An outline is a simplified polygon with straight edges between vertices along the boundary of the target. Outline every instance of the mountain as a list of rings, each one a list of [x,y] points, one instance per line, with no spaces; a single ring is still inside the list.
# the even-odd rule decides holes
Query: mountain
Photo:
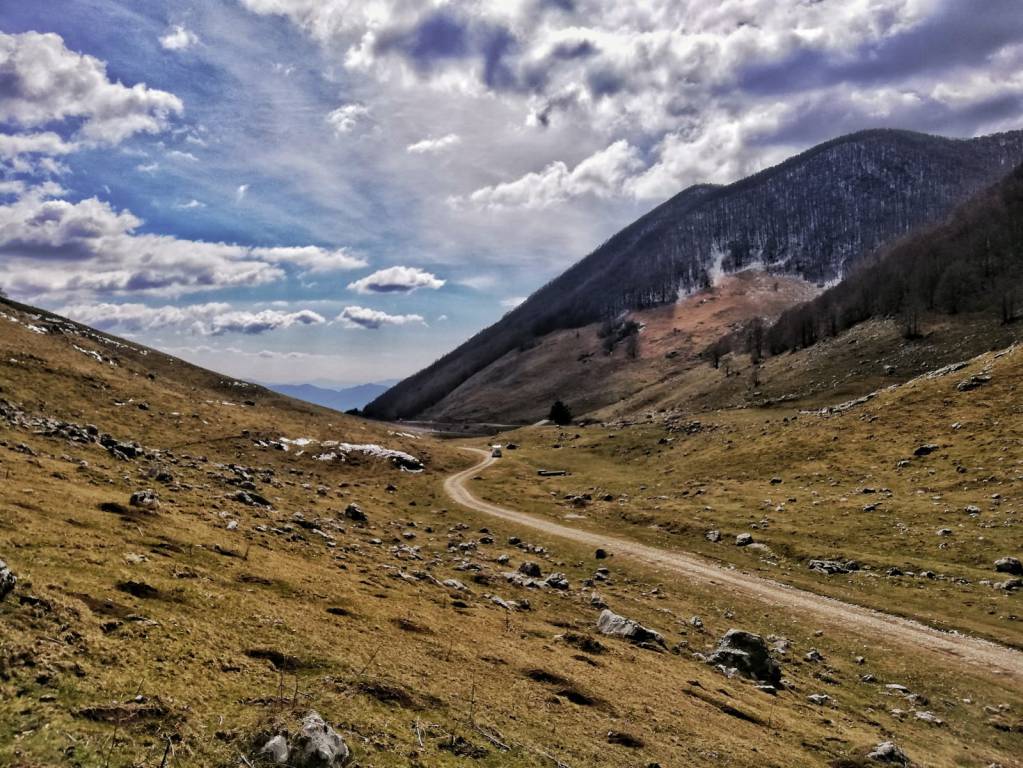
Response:
[[[551,333],[591,327],[619,319],[623,313],[673,305],[680,296],[708,289],[719,276],[755,267],[815,284],[836,280],[861,258],[923,226],[934,223],[979,190],[997,181],[1023,160],[1023,131],[965,140],[952,139],[896,130],[870,130],[829,141],[746,179],[725,186],[701,185],[690,187],[631,224],[491,326],[422,371],[406,379],[368,405],[365,413],[382,419],[443,416],[452,419],[498,419],[498,410],[528,421],[548,405],[517,394],[523,382],[551,369],[528,371],[511,358],[526,353]],[[502,359],[508,374],[488,384],[500,389],[489,403],[461,409],[459,390]],[[586,377],[585,398],[589,406],[610,403],[636,389],[625,383],[601,396],[602,378],[580,371],[563,379]],[[621,335],[626,326],[602,335]]]
[[[325,388],[309,384],[265,384],[268,389],[291,397],[342,412],[362,407],[388,390],[395,382],[383,382],[366,384],[340,389]]]

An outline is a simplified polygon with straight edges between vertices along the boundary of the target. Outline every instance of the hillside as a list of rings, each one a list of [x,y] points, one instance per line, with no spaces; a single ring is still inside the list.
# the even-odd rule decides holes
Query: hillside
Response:
[[[599,323],[624,311],[646,309],[674,302],[678,296],[708,286],[717,275],[758,265],[815,283],[829,281],[845,273],[858,259],[924,225],[937,221],[973,194],[998,180],[1023,160],[1023,131],[967,140],[955,140],[900,131],[868,131],[829,141],[756,175],[724,187],[706,185],[689,188],[630,225],[491,326],[427,368],[394,387],[367,407],[367,414],[384,419],[417,417],[449,397],[461,384],[513,350],[527,348],[551,332]]]
[[[620,325],[591,324],[578,329],[553,331],[526,348],[512,350],[461,384],[450,395],[424,412],[424,417],[437,422],[480,422],[494,418],[507,423],[532,423],[546,417],[554,400],[562,399],[579,415],[623,400],[703,366],[702,350],[754,316],[769,322],[790,307],[817,295],[819,288],[797,277],[767,274],[759,270],[748,270],[721,278],[717,284],[674,303],[655,308],[627,312]],[[635,333],[616,338],[631,328]]]
[[[963,314],[989,314],[1005,324],[1015,323],[1023,312],[1023,166],[1019,167],[998,185],[978,195],[955,212],[948,221],[916,237],[908,238],[861,266],[815,300],[787,311],[766,334],[766,346],[771,353],[778,354],[815,343],[819,339],[836,336],[854,325],[878,317],[898,318],[908,339],[921,335],[920,317],[929,314],[951,318]]]
[[[0,301],[0,763],[25,768],[57,764],[110,767],[270,765],[262,749],[276,737],[300,745],[298,732],[309,710],[318,711],[360,766],[884,765],[866,756],[890,740],[917,765],[1019,765],[1022,702],[1017,683],[972,666],[703,584],[683,584],[626,557],[595,559],[595,552],[452,505],[440,482],[472,464],[453,443],[435,442],[283,397],[25,306]],[[645,538],[651,529],[639,517],[597,518],[598,506],[572,502],[572,516],[549,494],[588,483],[583,463],[577,477],[539,483],[523,463],[584,454],[557,431],[524,431],[521,458],[477,483],[483,493],[518,494],[518,501]],[[601,486],[641,500],[663,481],[663,470],[691,450],[681,438],[666,449],[646,427],[617,429]],[[981,503],[991,544],[907,557],[974,580],[994,548],[1011,544],[1017,503],[998,475],[1001,500]],[[707,660],[732,628],[769,638],[782,681],[768,685]],[[980,602],[955,623],[1010,641],[1016,596],[1006,592],[986,615],[990,594],[943,578],[933,588]],[[713,521],[728,532],[749,525],[750,504],[764,493],[751,479],[721,489]],[[660,632],[664,642],[644,646],[601,634],[595,629],[603,604]],[[1005,411],[1018,356],[992,361],[994,383],[967,402]],[[880,581],[872,596],[895,612],[921,613],[923,592]],[[982,428],[985,440],[1010,439],[1010,420],[964,412],[964,439]],[[744,463],[788,454],[743,426]],[[843,461],[876,462],[864,430],[846,431]],[[933,386],[904,401],[892,416],[911,419],[919,410],[937,416]],[[695,476],[712,483],[723,444],[704,455]],[[558,586],[531,584],[523,570]]]

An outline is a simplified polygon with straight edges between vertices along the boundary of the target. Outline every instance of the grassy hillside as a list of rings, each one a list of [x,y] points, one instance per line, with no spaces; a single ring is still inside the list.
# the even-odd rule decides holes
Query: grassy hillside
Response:
[[[1015,686],[976,669],[938,669],[912,649],[778,612],[729,593],[667,581],[655,571],[530,535],[449,505],[440,494],[440,479],[470,462],[455,447],[309,406],[19,306],[0,305],[0,556],[19,578],[0,606],[0,764],[15,766],[222,766],[260,763],[256,752],[276,723],[294,732],[301,716],[315,708],[345,738],[360,766],[615,766],[682,765],[783,766],[860,765],[877,742],[893,738],[919,765],[1020,765],[1023,697]],[[697,658],[733,626],[758,632],[777,643],[786,686],[772,697],[741,677],[729,678]],[[670,652],[654,652],[595,634],[594,591],[611,607],[664,633]],[[648,472],[651,490],[671,461],[640,430],[620,433],[633,461],[630,484]],[[529,560],[570,580],[565,591],[516,587],[501,575]],[[404,472],[391,460],[320,442],[281,442],[280,438],[382,445],[422,459],[423,472]],[[721,527],[736,530],[764,491],[751,478],[720,493],[743,493],[744,503],[720,504]],[[990,536],[1012,536],[1007,513],[1017,507],[1008,489],[999,484],[1005,501],[985,504],[981,520],[1006,525]],[[971,479],[1010,472],[1015,452],[993,453]],[[153,489],[160,506],[132,506],[132,493]],[[538,451],[553,451],[546,432],[528,432]],[[777,449],[773,439],[748,454],[759,461]],[[1009,384],[997,367],[987,398]],[[534,498],[532,475],[518,484],[523,499]],[[529,602],[529,610],[509,610],[494,599]],[[353,502],[368,516],[362,523],[344,514]],[[710,455],[691,468],[697,478],[709,473]],[[977,402],[976,419],[1000,420]],[[590,583],[598,566],[608,566],[607,579]],[[818,692],[831,697],[823,706],[807,699]],[[942,724],[921,720],[915,712],[931,712]],[[816,647],[823,660],[804,659]]]

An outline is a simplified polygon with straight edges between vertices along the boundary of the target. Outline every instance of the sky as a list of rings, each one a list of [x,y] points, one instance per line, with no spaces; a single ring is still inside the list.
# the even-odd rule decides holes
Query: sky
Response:
[[[9,295],[241,378],[263,382],[347,385],[403,377],[430,363],[502,315],[630,221],[691,184],[731,182],[832,137],[865,128],[897,127],[962,138],[1023,127],[1023,14],[1018,0],[494,0],[146,0],[51,0],[0,3],[0,289]]]

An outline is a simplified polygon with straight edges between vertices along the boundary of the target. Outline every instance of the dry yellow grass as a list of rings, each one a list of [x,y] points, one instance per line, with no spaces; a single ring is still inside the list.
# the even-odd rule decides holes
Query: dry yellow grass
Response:
[[[28,413],[83,423],[164,452],[161,458],[119,461],[95,444],[80,445],[3,423],[0,432],[0,554],[21,578],[0,609],[0,765],[159,766],[170,741],[169,766],[237,765],[265,723],[316,708],[343,733],[361,766],[453,765],[586,766],[818,766],[892,736],[922,765],[1018,765],[1020,694],[1001,681],[958,669],[939,670],[883,639],[839,635],[741,598],[670,581],[645,568],[592,559],[593,553],[533,536],[452,506],[441,494],[441,479],[470,462],[453,445],[417,438],[245,387],[167,358],[83,336],[35,333],[21,323],[39,323],[1,305],[18,323],[0,317],[0,396]],[[788,637],[793,644],[782,667],[792,686],[771,698],[746,681],[726,678],[693,658],[732,626]],[[605,563],[612,578],[597,587],[612,608],[661,630],[680,653],[654,653],[601,637],[602,652],[580,650],[566,633],[592,637],[596,612],[580,583]],[[412,475],[366,457],[347,463],[315,461],[312,451],[261,449],[255,439],[280,436],[381,443],[425,458],[427,471]],[[499,576],[527,558],[569,576],[569,593],[516,589]],[[529,451],[505,463],[510,489],[524,501],[536,487],[527,462],[548,458],[548,432],[531,432]],[[942,727],[889,711],[915,707],[883,687],[891,681],[926,696]],[[272,510],[237,503],[231,463],[253,469],[257,491],[273,502]],[[665,482],[652,455],[607,482]],[[118,509],[135,490],[152,487],[162,499],[155,514]],[[442,747],[454,733],[484,751],[463,758]],[[529,555],[506,542],[513,534],[548,548],[549,555]],[[509,613],[486,596],[530,600],[532,611]],[[368,513],[368,524],[360,527],[340,514],[354,500]],[[643,743],[639,748],[608,743],[608,731],[629,733]],[[465,583],[462,591],[409,575],[417,571]],[[616,437],[641,455],[645,436],[639,429]],[[407,560],[391,548],[418,545],[421,560]],[[833,707],[808,704],[808,693],[831,694]],[[116,360],[116,368],[75,349],[75,345]],[[335,544],[295,519],[296,512],[331,536]],[[802,661],[810,647],[821,649],[825,662]],[[164,468],[174,477],[166,482],[151,476]],[[865,672],[879,683],[859,682]]]

